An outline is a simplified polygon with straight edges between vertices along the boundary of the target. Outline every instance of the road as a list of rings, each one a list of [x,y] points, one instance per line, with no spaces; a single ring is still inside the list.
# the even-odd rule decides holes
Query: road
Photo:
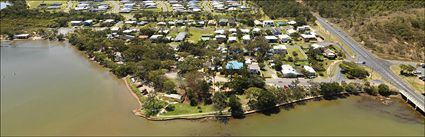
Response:
[[[352,49],[356,56],[355,58],[359,61],[365,61],[366,63],[365,65],[369,67],[374,71],[378,73],[386,80],[397,87],[403,91],[400,92],[406,95],[414,104],[418,105],[418,107],[424,111],[425,101],[425,97],[414,90],[399,77],[390,70],[390,63],[388,61],[378,58],[367,50],[362,47],[354,40],[350,36],[346,34],[342,31],[335,27],[334,27],[323,18],[315,14],[318,22],[323,26],[323,28],[327,31],[341,39],[343,43],[347,45],[348,47]]]

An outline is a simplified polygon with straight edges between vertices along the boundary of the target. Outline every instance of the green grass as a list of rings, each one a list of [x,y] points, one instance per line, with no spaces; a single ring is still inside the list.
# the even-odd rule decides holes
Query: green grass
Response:
[[[53,0],[30,0],[32,1],[27,1],[27,5],[28,4],[30,9],[38,8],[41,3],[43,3],[47,4],[48,7],[50,4],[57,3],[62,3],[61,8],[59,9],[51,10],[54,11],[60,11],[64,10],[67,6],[67,1]]]
[[[188,39],[189,41],[194,42],[198,42],[203,34],[212,34],[213,32],[213,30],[209,29],[191,29],[189,30],[190,36]]]
[[[265,78],[270,78],[273,76],[266,70],[261,70],[261,75]]]
[[[399,65],[394,65],[390,67],[393,72],[394,73],[398,75],[412,87],[416,90],[421,93],[425,93],[425,82],[421,81],[418,77],[414,76],[409,77],[400,75],[400,71],[401,69]]]
[[[295,58],[296,57],[291,54],[294,52],[295,52],[299,55],[295,56],[299,58],[299,60],[307,60],[307,56],[305,56],[299,48],[295,47],[290,47],[286,50],[288,50],[288,53],[287,57],[293,57],[294,60]]]
[[[206,105],[190,106],[189,104],[183,103],[177,103],[179,104],[174,104],[175,108],[175,110],[173,111],[167,112],[161,115],[167,116],[174,115],[191,114],[203,113],[207,112],[211,112],[215,111],[212,105]],[[202,112],[199,112],[198,106],[201,107]]]

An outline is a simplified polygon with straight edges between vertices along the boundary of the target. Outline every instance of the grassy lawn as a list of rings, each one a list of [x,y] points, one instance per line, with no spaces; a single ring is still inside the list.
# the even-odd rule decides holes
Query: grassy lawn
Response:
[[[273,76],[266,70],[261,70],[261,75],[265,78],[270,78]]]
[[[188,39],[189,41],[194,42],[198,42],[203,34],[212,34],[213,32],[213,30],[211,29],[191,29],[189,30],[190,34],[190,37]]]
[[[177,103],[179,104],[174,104],[175,108],[175,110],[173,111],[167,112],[161,115],[168,116],[173,115],[190,114],[202,113],[215,111],[212,105],[206,105],[190,106],[189,104],[183,103]],[[198,106],[202,108],[200,109],[198,109]],[[202,110],[202,112],[198,111],[201,110]]]
[[[301,60],[307,60],[307,56],[305,56],[299,48],[295,47],[290,47],[286,50],[288,50],[288,56],[286,57],[290,57],[289,56],[294,58],[295,59],[295,55],[294,57],[292,53],[294,52],[298,54],[296,57],[298,57],[300,61]]]
[[[400,71],[401,69],[399,65],[394,65],[390,67],[393,72],[398,75],[412,87],[417,91],[421,93],[425,93],[425,82],[420,80],[418,77],[414,76],[408,77],[401,75],[400,76]]]
[[[37,8],[38,8],[41,3],[43,3],[47,4],[48,7],[51,4],[56,3],[60,3],[62,4],[60,9],[54,10],[52,11],[61,11],[67,7],[67,1],[53,0],[30,0],[32,1],[27,1],[27,5],[28,4],[30,9]]]

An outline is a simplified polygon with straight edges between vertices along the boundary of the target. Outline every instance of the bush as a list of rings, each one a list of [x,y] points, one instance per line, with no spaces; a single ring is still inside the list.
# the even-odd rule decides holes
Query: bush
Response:
[[[366,86],[364,89],[364,91],[370,95],[374,96],[378,95],[378,88],[375,86]]]
[[[391,90],[388,88],[390,87],[385,84],[380,84],[378,87],[378,91],[380,95],[387,97],[391,95]]]
[[[341,70],[343,74],[346,74],[348,78],[352,79],[354,78],[358,78],[362,79],[367,77],[369,76],[369,72],[367,70],[360,66],[355,63],[351,62],[347,62],[345,61],[339,65],[342,70]]]
[[[171,105],[169,105],[164,109],[167,111],[174,111],[175,110],[175,106],[170,104]]]

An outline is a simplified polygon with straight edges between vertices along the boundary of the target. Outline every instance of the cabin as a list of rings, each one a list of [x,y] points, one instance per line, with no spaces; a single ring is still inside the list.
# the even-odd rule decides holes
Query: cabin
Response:
[[[82,25],[82,21],[71,21],[71,26],[81,26]]]
[[[30,36],[30,34],[18,34],[13,36],[15,37],[13,38],[20,39],[28,39]]]
[[[276,45],[278,46],[273,46],[272,51],[273,49],[273,53],[278,54],[287,54],[287,47],[284,45]]]
[[[216,26],[217,22],[214,20],[209,20],[208,22],[208,26]]]
[[[300,74],[290,65],[284,64],[286,65],[282,65],[281,68],[282,77],[287,78],[295,78]]]
[[[263,27],[273,27],[274,25],[274,21],[272,20],[265,20],[267,21],[263,21]]]
[[[91,26],[93,24],[93,20],[87,20],[83,22],[83,25],[86,26]]]
[[[242,38],[242,43],[244,44],[248,44],[251,40],[251,39],[250,35],[244,35]]]
[[[278,35],[279,41],[283,43],[289,42],[290,40],[290,36],[288,35]]]
[[[218,34],[223,35],[225,32],[225,30],[221,29],[219,29],[213,32],[216,34]]]
[[[225,67],[226,69],[231,70],[239,70],[243,68],[243,63],[241,62],[235,61],[231,61],[227,63]]]
[[[182,96],[178,94],[164,94],[163,97],[170,99],[175,101],[180,102],[182,101]]]
[[[222,26],[227,26],[228,24],[228,19],[220,19],[219,21],[219,25]]]
[[[316,71],[310,66],[303,66],[303,68],[306,73],[305,72],[306,77],[311,78],[313,78],[317,76],[316,73]]]
[[[287,22],[288,25],[296,25],[296,21],[292,21],[294,20]]]
[[[275,36],[270,36],[272,35],[268,36],[265,36],[265,38],[268,42],[269,43],[277,43],[278,42],[278,38]]]
[[[178,33],[178,34],[175,39],[174,41],[176,42],[180,42],[185,40],[187,35],[187,33],[185,32],[182,32]]]
[[[240,29],[240,31],[244,34],[249,34],[250,33],[250,29]]]
[[[323,56],[325,56],[327,58],[332,59],[336,58],[336,53],[333,51],[329,49],[327,49],[323,52]]]
[[[261,71],[259,66],[258,63],[251,63],[253,64],[249,64],[248,67],[249,72],[252,73],[259,75],[261,74]]]
[[[229,36],[228,42],[230,43],[237,42],[237,37],[231,36],[230,38]]]

